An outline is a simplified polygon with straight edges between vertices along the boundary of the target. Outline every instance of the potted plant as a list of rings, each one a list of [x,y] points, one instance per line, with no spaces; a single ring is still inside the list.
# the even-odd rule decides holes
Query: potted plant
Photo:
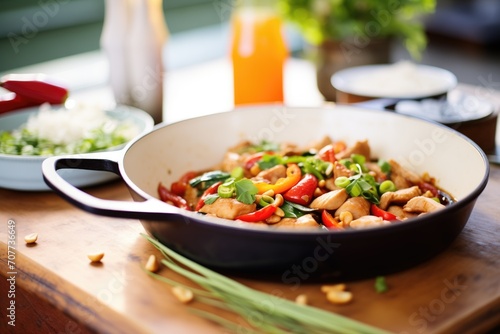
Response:
[[[421,21],[422,16],[434,13],[436,1],[432,0],[280,0],[280,9],[285,19],[298,26],[305,40],[317,48],[317,76],[318,88],[327,100],[335,102],[335,92],[330,82],[331,75],[338,70],[348,67],[380,63],[386,63],[390,61],[390,46],[393,39],[397,38],[402,40],[411,57],[418,60],[427,43],[425,31]]]

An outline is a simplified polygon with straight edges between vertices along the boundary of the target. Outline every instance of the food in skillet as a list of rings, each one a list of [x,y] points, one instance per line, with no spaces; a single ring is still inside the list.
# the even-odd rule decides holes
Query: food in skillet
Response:
[[[394,160],[373,160],[368,140],[360,141],[348,147],[345,142],[325,138],[304,148],[291,143],[276,144],[267,142],[256,144],[246,141],[228,150],[219,166],[207,171],[189,171],[168,188],[160,182],[158,186],[159,199],[181,208],[221,218],[280,227],[291,227],[324,228],[342,230],[380,226],[399,222],[444,208],[453,201],[452,196],[435,186],[435,180],[427,174],[421,176],[404,168]]]

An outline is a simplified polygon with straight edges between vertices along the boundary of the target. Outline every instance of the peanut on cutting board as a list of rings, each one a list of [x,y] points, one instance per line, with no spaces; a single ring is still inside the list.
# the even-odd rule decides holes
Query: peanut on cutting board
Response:
[[[145,265],[145,269],[149,271],[154,273],[158,271],[159,269],[158,261],[157,260],[155,255],[153,254],[151,254],[148,259]]]
[[[295,303],[296,303],[300,305],[307,305],[308,303],[308,298],[306,294],[299,294],[295,299]]]
[[[96,262],[100,262],[104,256],[104,252],[97,252],[95,253],[91,253],[87,255],[87,256],[91,262],[96,263]]]
[[[326,294],[326,299],[331,303],[339,305],[346,304],[352,301],[353,297],[352,292],[346,290],[346,285],[342,283],[341,284],[329,285],[325,285],[321,286],[321,291]]]
[[[36,233],[32,233],[25,236],[24,239],[27,245],[28,244],[32,244],[36,243],[36,242],[38,238],[38,234]]]
[[[194,299],[194,295],[192,291],[191,290],[181,286],[175,286],[173,287],[172,288],[172,292],[175,297],[181,302],[185,304],[189,303],[190,302]]]

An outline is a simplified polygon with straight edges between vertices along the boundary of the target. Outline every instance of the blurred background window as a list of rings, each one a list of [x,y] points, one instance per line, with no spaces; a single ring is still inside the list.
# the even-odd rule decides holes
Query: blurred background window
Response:
[[[99,40],[102,29],[104,13],[104,0],[0,0],[0,73],[20,67],[100,49]],[[423,63],[443,67],[456,73],[460,82],[479,84],[478,78],[490,75],[500,73],[500,0],[438,0],[435,13],[425,19],[426,30],[429,35],[429,43],[422,59]],[[180,67],[221,57],[227,55],[229,39],[229,21],[233,8],[243,0],[163,0],[163,7],[170,34],[169,45],[165,57],[168,68]],[[305,44],[299,33],[287,25],[289,48],[293,54],[299,55]],[[391,61],[408,58],[407,52],[399,45],[395,45],[392,50]]]
[[[103,24],[104,10],[104,0],[0,0],[0,71],[32,64],[76,54],[99,49],[99,40]],[[168,26],[171,34],[175,34],[203,27],[218,25],[228,20],[230,16],[232,0],[164,0],[163,5]]]

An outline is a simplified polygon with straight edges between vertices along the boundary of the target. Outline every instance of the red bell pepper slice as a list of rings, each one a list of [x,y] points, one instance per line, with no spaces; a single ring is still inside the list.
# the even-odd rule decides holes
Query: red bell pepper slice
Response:
[[[247,170],[249,170],[260,160],[261,160],[264,155],[270,155],[275,153],[271,151],[266,151],[268,152],[258,152],[249,156],[246,160],[244,164],[244,168]]]
[[[343,229],[343,228],[337,221],[327,210],[323,210],[322,213],[322,219],[323,225],[329,229]]]
[[[196,206],[195,211],[199,211],[205,204],[205,200],[207,196],[217,193],[217,190],[219,186],[224,182],[220,181],[215,183],[214,184],[207,188],[200,198]]]
[[[256,211],[247,214],[241,215],[235,218],[237,220],[241,220],[247,222],[257,222],[262,221],[270,217],[275,213],[277,209],[276,206],[272,205],[268,205]]]
[[[371,214],[375,216],[380,217],[385,220],[388,221],[398,220],[398,218],[393,214],[384,210],[383,210],[376,205],[372,203],[371,206],[370,210]]]
[[[184,196],[186,191],[189,180],[193,179],[194,177],[198,176],[198,172],[190,171],[181,176],[181,178],[177,181],[173,182],[171,185],[171,192],[179,196]]]
[[[336,154],[334,145],[330,144],[325,146],[324,146],[318,153],[319,158],[324,161],[333,163],[337,160],[335,156],[335,154]]]
[[[46,102],[52,104],[63,104],[66,100],[69,94],[68,89],[54,82],[46,76],[42,74],[10,74],[1,78],[0,82],[0,86],[17,94],[32,102],[41,104]]]
[[[9,93],[1,96],[0,97],[0,113],[8,112],[14,110],[33,106],[40,105],[37,103],[35,103],[17,94],[13,93]]]
[[[171,192],[161,183],[159,183],[158,188],[158,193],[161,200],[165,202],[170,202],[177,207],[190,211],[192,210],[189,206],[189,205],[185,199],[180,196],[176,195]]]
[[[317,187],[318,183],[317,178],[313,175],[308,173],[294,186],[284,193],[283,197],[287,200],[294,203],[306,206],[312,201],[314,193]]]

